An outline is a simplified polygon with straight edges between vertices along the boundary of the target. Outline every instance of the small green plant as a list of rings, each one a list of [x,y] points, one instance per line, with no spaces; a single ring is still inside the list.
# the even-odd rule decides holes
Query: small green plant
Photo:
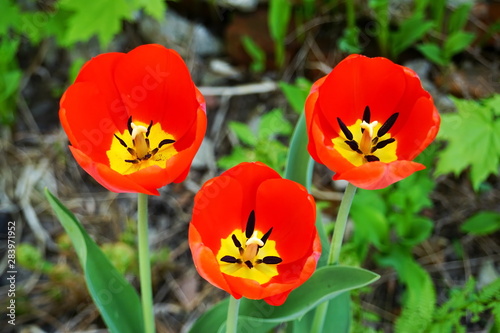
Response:
[[[259,73],[264,71],[266,66],[266,55],[260,46],[255,43],[251,37],[244,35],[242,38],[242,44],[244,48],[248,55],[252,58],[252,62],[250,65],[250,69],[252,72]]]
[[[472,3],[468,2],[461,4],[451,12],[446,25],[443,23],[445,14],[446,2],[445,0],[429,2],[430,8],[433,15],[433,21],[437,32],[443,37],[443,41],[439,42],[434,40],[430,40],[417,46],[417,49],[428,59],[434,63],[441,66],[449,66],[453,56],[463,51],[472,43],[475,38],[475,33],[463,31],[466,24],[472,7]]]
[[[466,315],[472,323],[477,323],[482,317],[489,316],[494,316],[497,328],[500,327],[500,279],[497,279],[489,284],[478,290],[477,284],[474,278],[470,278],[462,289],[451,289],[450,298],[446,302],[436,309],[431,322],[424,332],[435,333],[460,332],[467,332],[461,321]],[[491,315],[487,313],[491,311]]]
[[[268,19],[268,24],[271,38],[273,39],[275,48],[275,62],[278,67],[282,67],[285,61],[285,40],[292,12],[292,3],[288,0],[270,0],[269,4]]]
[[[240,122],[230,122],[229,127],[233,133],[242,144],[235,146],[231,154],[220,158],[218,162],[218,166],[224,169],[228,169],[236,165],[245,161],[261,161],[281,173],[283,172],[286,160],[287,152],[286,146],[278,140],[278,136],[289,136],[292,132],[292,125],[284,118],[282,110],[278,109],[274,109],[261,117],[259,125],[255,132],[250,126]]]
[[[500,214],[496,212],[490,211],[482,211],[475,214],[469,218],[461,225],[460,229],[465,232],[475,235],[488,235],[500,230]]]
[[[385,189],[373,191],[365,190],[359,190],[351,209],[351,216],[354,222],[354,232],[347,249],[356,253],[359,262],[363,262],[370,252],[378,264],[383,267],[392,267],[398,275],[399,280],[406,288],[406,292],[403,302],[403,310],[396,324],[396,332],[404,333],[412,331],[407,329],[413,326],[415,332],[420,332],[419,328],[424,327],[431,321],[436,299],[435,292],[431,277],[415,260],[412,253],[413,248],[429,237],[433,228],[433,224],[431,220],[420,213],[433,205],[428,196],[436,186],[431,178],[429,169],[425,169]],[[436,146],[430,146],[424,154],[420,155],[416,160],[429,167],[435,158]],[[417,312],[420,320],[417,326],[407,321]]]
[[[293,110],[299,114],[303,112],[305,102],[311,88],[312,84],[310,81],[302,77],[296,79],[294,84],[290,84],[283,81],[279,82],[279,86]]]
[[[14,123],[15,119],[16,100],[19,90],[22,74],[22,72],[18,65],[16,56],[20,41],[16,38],[0,37],[0,123],[6,125],[10,125]]]
[[[491,174],[498,175],[500,159],[500,95],[495,95],[490,98],[477,101],[452,98],[457,108],[457,113],[443,114],[441,128],[438,138],[447,142],[446,146],[439,154],[436,171],[437,175],[451,173],[458,175],[468,169],[473,188],[478,191],[481,185]],[[467,153],[463,154],[466,148]]]
[[[401,21],[395,29],[390,29],[391,20],[388,0],[369,0],[369,6],[373,11],[377,24],[377,33],[376,37],[378,41],[380,51],[383,56],[388,56],[395,59],[404,51],[415,44],[418,41],[434,26],[433,22],[425,19],[425,1],[417,1],[413,12],[411,16]]]

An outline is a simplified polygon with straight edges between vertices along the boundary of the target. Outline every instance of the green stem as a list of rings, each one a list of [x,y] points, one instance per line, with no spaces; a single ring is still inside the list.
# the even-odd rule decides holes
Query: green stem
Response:
[[[148,233],[148,196],[142,193],[138,193],[138,245],[139,259],[140,281],[142,304],[144,323],[144,333],[155,333],[155,326],[153,308],[150,259]]]
[[[353,184],[349,183],[345,190],[337,215],[331,246],[328,256],[327,265],[338,265],[342,243],[352,202],[357,188]],[[322,302],[316,309],[311,330],[312,333],[319,333],[323,332],[324,321],[328,310],[329,302]]]
[[[226,333],[237,333],[238,315],[240,303],[240,299],[237,299],[231,296],[229,298],[229,302],[227,315],[226,328]]]
[[[332,242],[328,258],[327,265],[337,265],[339,260],[342,243],[346,227],[350,209],[357,188],[349,182],[346,188],[338,211],[334,229]]]

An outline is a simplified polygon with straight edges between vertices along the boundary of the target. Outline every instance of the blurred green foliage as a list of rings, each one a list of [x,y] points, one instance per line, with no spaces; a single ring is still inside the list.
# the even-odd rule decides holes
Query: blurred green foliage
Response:
[[[500,93],[489,98],[477,101],[452,98],[457,108],[457,113],[442,114],[442,123],[438,138],[447,142],[446,146],[439,156],[436,169],[437,175],[451,173],[458,175],[468,169],[470,170],[469,175],[473,188],[478,191],[482,183],[491,175],[498,175],[500,160]]]
[[[289,137],[293,129],[291,123],[284,118],[282,110],[278,109],[274,109],[263,115],[259,121],[258,127],[255,131],[248,125],[244,123],[234,121],[229,123],[229,128],[242,145],[237,144],[229,155],[221,157],[218,161],[218,166],[224,169],[228,169],[242,162],[257,161],[263,162],[275,170],[282,174],[284,170],[288,148],[279,140],[279,136]]]
[[[70,0],[47,2],[36,2],[32,1],[22,2],[11,0],[1,0],[0,5],[0,12],[2,16],[0,23],[0,124],[7,125],[12,125],[15,121],[16,99],[19,91],[23,73],[17,62],[17,54],[21,44],[21,40],[26,40],[33,45],[39,44],[43,39],[53,39],[59,46],[69,49],[73,48],[77,43],[86,42],[95,37],[98,41],[101,48],[105,50],[111,42],[114,36],[122,31],[122,21],[135,21],[140,10],[158,20],[162,19],[166,8],[166,2],[162,0],[102,0],[98,1]]]

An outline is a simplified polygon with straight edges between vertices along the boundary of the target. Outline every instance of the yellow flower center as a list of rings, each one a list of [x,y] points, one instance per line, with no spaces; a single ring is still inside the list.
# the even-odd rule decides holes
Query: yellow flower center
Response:
[[[110,168],[124,175],[133,173],[150,166],[156,165],[164,169],[168,159],[178,153],[173,144],[175,141],[172,135],[164,131],[159,123],[154,124],[151,121],[149,125],[141,122],[132,122],[132,116],[128,121],[128,128],[122,132],[115,133],[109,149],[106,153],[109,160]]]
[[[221,271],[226,274],[237,277],[255,280],[260,284],[265,284],[273,277],[278,275],[277,265],[283,261],[276,249],[276,242],[268,239],[272,231],[272,228],[264,234],[259,230],[254,230],[255,224],[255,216],[254,211],[251,211],[246,230],[237,229],[232,232],[228,237],[221,240],[221,247],[216,256],[219,261]],[[248,239],[243,243],[240,241],[244,239]]]
[[[359,166],[369,162],[380,161],[387,163],[397,160],[396,149],[397,151],[397,140],[388,132],[395,122],[399,114],[396,113],[391,116],[382,124],[377,121],[370,122],[370,110],[367,106],[362,119],[359,119],[353,124],[347,127],[340,118],[337,118],[341,131],[338,137],[332,139],[333,146],[340,154],[354,165]]]

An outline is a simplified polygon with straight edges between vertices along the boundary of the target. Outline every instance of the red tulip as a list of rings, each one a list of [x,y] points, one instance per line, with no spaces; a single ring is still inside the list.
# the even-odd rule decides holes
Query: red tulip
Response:
[[[106,53],[93,58],[84,65],[75,81],[67,90],[61,99],[59,115],[63,127],[69,138],[71,152],[77,161],[95,180],[108,189],[115,192],[136,192],[158,195],[158,188],[170,183],[183,181],[186,177],[193,159],[203,139],[206,127],[205,100],[192,81],[186,65],[176,52],[159,45],[144,45],[134,49],[128,53]]]
[[[236,298],[264,299],[270,305],[281,305],[286,299],[289,293],[309,278],[314,271],[321,252],[320,242],[315,226],[315,202],[304,187],[292,181],[283,179],[272,169],[261,163],[242,163],[205,183],[195,198],[193,214],[189,229],[189,243],[196,268],[201,276],[213,285],[226,291]]]
[[[358,187],[366,189],[380,189],[400,180],[425,167],[418,163],[411,161],[418,155],[434,140],[439,129],[440,119],[438,112],[429,93],[423,89],[416,73],[410,69],[393,63],[386,58],[369,58],[359,55],[351,55],[342,61],[326,76],[315,82],[307,99],[305,107],[307,130],[309,138],[308,150],[313,158],[335,172],[333,179],[344,179]]]

